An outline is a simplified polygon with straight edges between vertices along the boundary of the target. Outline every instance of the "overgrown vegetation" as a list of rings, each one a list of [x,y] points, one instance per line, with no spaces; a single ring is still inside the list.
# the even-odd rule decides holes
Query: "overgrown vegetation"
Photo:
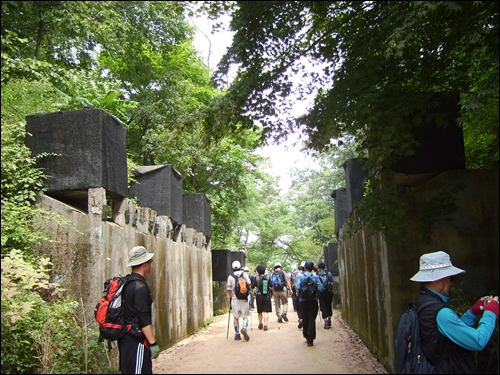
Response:
[[[2,1],[1,151],[2,159],[1,193],[2,297],[2,373],[93,373],[113,371],[103,345],[97,345],[97,332],[92,323],[84,321],[81,301],[67,301],[49,281],[50,262],[32,256],[37,243],[50,240],[39,223],[41,218],[66,222],[34,205],[37,194],[43,193],[44,172],[35,168],[38,159],[47,154],[32,156],[25,144],[25,117],[30,114],[97,107],[117,117],[127,129],[128,170],[130,179],[135,165],[170,164],[183,175],[183,189],[186,193],[203,192],[212,201],[212,247],[246,251],[250,264],[281,262],[287,267],[306,258],[317,260],[324,245],[335,237],[331,191],[344,185],[342,163],[349,158],[369,155],[378,168],[394,162],[394,156],[410,155],[416,146],[409,135],[410,126],[401,129],[401,119],[409,114],[423,122],[421,114],[434,105],[423,97],[416,100],[413,92],[446,91],[460,93],[468,168],[498,168],[498,2],[258,2],[207,2],[207,11],[216,19],[223,11],[232,14],[231,27],[236,31],[235,42],[213,78],[192,46],[193,29],[184,17],[191,2],[163,1],[34,2]],[[301,128],[308,136],[308,148],[320,151],[321,170],[294,170],[292,189],[283,197],[275,179],[261,171],[264,160],[253,152],[274,134],[278,140]],[[379,189],[374,179],[356,215],[374,229],[394,239],[400,230],[405,210],[394,191]],[[297,119],[281,118],[275,105],[293,105],[291,74],[302,70],[303,57],[315,59],[324,74],[306,68],[303,83],[314,85],[298,87],[298,97],[307,92],[317,92],[315,103],[307,115]],[[453,213],[455,191],[446,191],[423,210],[423,218],[414,223],[425,237],[430,234],[432,220]],[[240,66],[235,80],[220,91],[212,81],[223,82],[232,63]],[[401,102],[401,92],[412,93]]]

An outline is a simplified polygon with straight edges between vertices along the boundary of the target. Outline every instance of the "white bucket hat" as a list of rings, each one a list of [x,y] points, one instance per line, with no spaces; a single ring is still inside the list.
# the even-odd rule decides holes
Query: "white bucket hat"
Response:
[[[453,266],[449,255],[445,252],[441,251],[425,254],[420,257],[420,270],[409,280],[417,282],[431,282],[466,272],[466,271]]]
[[[145,247],[141,246],[135,246],[130,250],[129,255],[129,260],[128,266],[133,267],[131,266],[136,266],[144,263],[150,260],[154,255],[154,253],[149,253]]]
[[[232,265],[232,269],[235,270],[239,270],[241,268],[241,264],[238,260],[234,260],[236,261],[233,261]]]

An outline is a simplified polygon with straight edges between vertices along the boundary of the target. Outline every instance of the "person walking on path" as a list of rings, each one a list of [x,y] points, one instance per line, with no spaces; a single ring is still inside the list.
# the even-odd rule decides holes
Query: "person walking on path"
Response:
[[[494,330],[499,313],[498,297],[486,296],[481,298],[468,310],[461,317],[448,306],[449,294],[454,279],[465,271],[452,265],[449,254],[443,251],[430,253],[420,256],[420,270],[409,280],[421,283],[421,289],[414,302],[417,309],[425,303],[433,302],[419,313],[420,329],[420,338],[422,350],[431,363],[438,367],[437,373],[455,373],[459,374],[478,373],[472,351],[482,351],[489,341]],[[478,327],[474,328],[476,317],[480,317]]]
[[[317,274],[320,279],[322,284],[324,288],[323,292],[319,293],[318,297],[321,314],[324,321],[324,329],[329,329],[331,326],[331,319],[333,312],[332,308],[333,292],[333,286],[334,280],[332,274],[326,270],[326,264],[323,262],[321,262],[317,265],[319,270]]]
[[[256,268],[258,274],[254,278],[252,282],[252,288],[255,288],[256,292],[256,302],[259,322],[258,329],[266,331],[268,330],[268,325],[269,313],[272,312],[272,306],[269,287],[271,283],[269,275],[266,275],[266,265],[260,263]]]
[[[292,300],[294,303],[294,310],[296,310],[298,319],[298,329],[301,329],[303,326],[303,320],[301,316],[300,304],[298,295],[299,293],[298,289],[295,288],[296,281],[299,275],[305,272],[305,261],[302,261],[299,267],[299,271],[296,276],[293,283],[293,291]]]
[[[272,288],[272,292],[275,306],[275,312],[278,318],[278,323],[282,323],[283,320],[288,321],[287,313],[288,311],[288,293],[291,289],[289,283],[280,263],[278,261],[273,268],[273,273],[271,277]]]
[[[250,311],[253,311],[255,307],[254,300],[253,286],[249,291],[248,300]],[[249,268],[245,266],[245,267],[242,268],[244,272],[248,275],[251,284],[253,283],[254,275],[251,274]]]
[[[250,315],[248,298],[240,299],[236,297],[235,289],[238,277],[243,277],[247,283],[247,289],[249,289],[251,285],[249,277],[241,268],[240,262],[236,260],[232,264],[233,273],[228,276],[226,287],[227,292],[231,302],[230,302],[233,313],[233,317],[235,334],[235,340],[241,340],[239,325],[239,319],[242,318],[243,322],[241,333],[247,342],[250,339],[247,331],[249,315]]]
[[[307,346],[311,347],[313,346],[313,342],[316,338],[316,325],[315,320],[318,313],[318,294],[325,290],[317,274],[312,274],[314,267],[314,263],[311,261],[305,261],[305,267],[306,271],[300,274],[297,278],[295,285],[296,288],[299,292],[299,306],[301,313],[301,318],[303,321],[303,336],[306,340]],[[311,287],[304,291],[304,287],[310,283]],[[305,295],[309,290],[312,295]]]
[[[132,267],[132,272],[130,278],[123,291],[122,301],[123,301],[122,309],[124,318],[124,323],[132,326],[131,330],[122,338],[118,340],[119,356],[119,369],[122,374],[152,374],[152,360],[158,357],[160,350],[153,331],[152,318],[152,299],[151,292],[144,277],[151,272],[152,259],[155,253],[149,253],[144,246],[134,246],[129,253],[129,261],[128,266]]]

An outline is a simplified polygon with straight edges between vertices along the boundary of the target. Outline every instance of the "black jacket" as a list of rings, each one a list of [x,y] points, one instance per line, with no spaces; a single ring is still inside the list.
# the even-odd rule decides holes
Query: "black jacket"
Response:
[[[439,332],[436,319],[437,314],[443,307],[450,307],[439,296],[422,287],[418,296],[414,302],[417,308],[424,303],[428,301],[433,301],[435,302],[421,311],[419,315],[420,327],[420,338],[422,350],[431,363],[438,366],[438,373],[445,374],[473,374],[478,372],[475,363],[472,352],[456,344]]]

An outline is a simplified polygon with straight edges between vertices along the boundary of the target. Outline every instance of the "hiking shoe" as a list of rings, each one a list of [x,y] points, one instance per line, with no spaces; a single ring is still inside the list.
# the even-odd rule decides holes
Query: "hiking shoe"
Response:
[[[263,325],[261,322],[258,326],[258,329],[262,330],[263,329]]]
[[[278,319],[278,323],[282,323],[282,319],[280,316]]]
[[[268,326],[266,324],[264,327],[264,331],[267,331],[268,330]]]
[[[303,321],[304,320],[300,319],[298,325],[298,329],[301,329],[303,326]]]
[[[241,337],[239,333],[237,333],[236,335],[235,333],[235,338],[233,339],[237,340],[241,340]]]
[[[324,328],[325,329],[329,329],[330,328],[327,321],[325,321]]]
[[[286,314],[282,314],[281,317],[285,322],[288,322],[288,319]]]
[[[307,345],[308,347],[312,347],[313,345],[313,341],[307,341]]]
[[[328,322],[328,326],[331,327],[331,319],[328,319],[327,322]]]
[[[243,334],[245,340],[247,341],[249,340],[249,336],[247,332],[246,328],[242,328],[241,330],[241,334]]]

